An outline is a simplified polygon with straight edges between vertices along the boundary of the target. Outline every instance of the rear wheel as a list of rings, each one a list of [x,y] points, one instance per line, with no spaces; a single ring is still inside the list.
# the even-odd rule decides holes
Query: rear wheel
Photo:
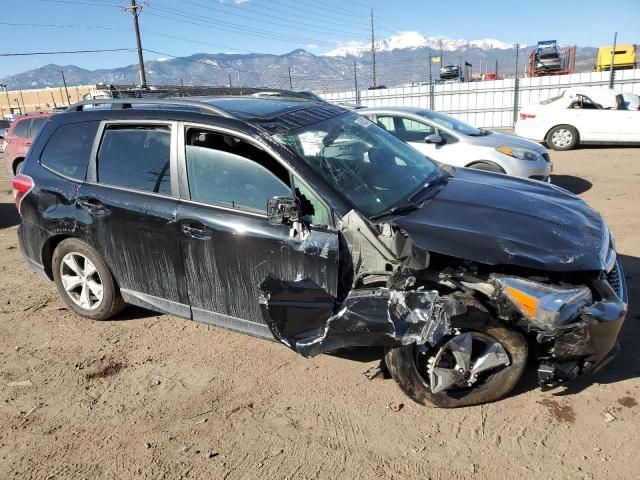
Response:
[[[561,151],[573,149],[578,144],[578,133],[576,129],[569,125],[560,125],[551,129],[547,135],[546,142],[553,150]]]
[[[492,172],[497,173],[506,174],[505,170],[497,164],[492,162],[484,161],[480,161],[482,162],[477,162],[470,165],[467,167],[469,168]]]
[[[21,174],[23,169],[24,163],[24,159],[19,159],[15,164],[14,171],[15,175]]]
[[[522,335],[494,321],[485,325],[472,328],[457,329],[434,346],[426,344],[420,345],[415,344],[397,347],[389,350],[385,359],[391,375],[407,395],[418,403],[429,406],[447,408],[453,408],[479,404],[495,401],[505,396],[518,382],[525,368],[527,357],[527,343]]]
[[[111,272],[97,251],[85,243],[75,238],[69,238],[61,242],[54,251],[52,262],[52,270],[57,289],[67,305],[79,315],[96,320],[106,320],[121,311],[125,306]]]

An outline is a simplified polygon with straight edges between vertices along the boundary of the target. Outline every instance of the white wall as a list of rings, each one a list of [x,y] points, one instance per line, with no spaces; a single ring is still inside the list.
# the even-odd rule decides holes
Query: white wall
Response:
[[[500,127],[507,128],[513,126],[514,88],[515,79],[505,80],[441,84],[434,86],[435,111],[446,113],[479,127]],[[558,94],[566,87],[608,87],[610,72],[588,72],[567,75],[551,76],[520,79],[519,106],[534,104]],[[429,108],[429,85],[410,87],[402,87],[378,90],[364,90],[360,92],[360,104],[368,106],[405,106]],[[640,95],[640,69],[616,71],[615,89],[633,93]],[[355,103],[355,90],[344,92],[320,95],[331,103]]]

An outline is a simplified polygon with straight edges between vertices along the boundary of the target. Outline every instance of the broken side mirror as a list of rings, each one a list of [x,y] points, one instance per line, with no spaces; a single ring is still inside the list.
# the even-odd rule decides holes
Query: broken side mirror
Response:
[[[268,199],[267,212],[268,222],[273,225],[290,225],[300,220],[300,207],[298,201],[289,197],[275,196]]]
[[[443,137],[436,133],[428,135],[425,139],[426,144],[435,144],[437,145],[445,143]]]

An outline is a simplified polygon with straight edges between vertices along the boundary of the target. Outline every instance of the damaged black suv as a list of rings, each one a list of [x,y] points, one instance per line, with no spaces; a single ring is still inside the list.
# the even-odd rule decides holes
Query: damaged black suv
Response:
[[[32,268],[53,280],[67,305],[79,314],[96,320],[108,319],[129,303],[275,340],[306,357],[356,346],[383,346],[389,372],[411,399],[430,406],[455,407],[493,401],[507,394],[519,381],[530,353],[537,360],[540,383],[551,386],[601,367],[614,352],[627,308],[625,281],[608,227],[600,215],[570,193],[548,184],[475,170],[456,169],[434,163],[365,118],[325,102],[289,98],[205,97],[156,100],[144,99],[83,102],[51,118],[38,136],[13,186],[22,220],[18,233],[22,252]]]

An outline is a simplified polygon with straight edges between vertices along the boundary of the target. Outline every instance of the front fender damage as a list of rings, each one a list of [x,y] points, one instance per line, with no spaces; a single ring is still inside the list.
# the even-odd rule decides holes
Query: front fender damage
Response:
[[[360,346],[386,346],[407,345],[413,343],[428,343],[434,345],[443,337],[451,333],[451,317],[463,313],[466,309],[461,303],[450,297],[439,295],[437,291],[425,290],[404,291],[385,288],[365,288],[352,290],[343,302],[336,306],[335,298],[310,279],[287,281],[269,275],[260,285],[262,314],[275,339],[307,358],[345,348]]]

